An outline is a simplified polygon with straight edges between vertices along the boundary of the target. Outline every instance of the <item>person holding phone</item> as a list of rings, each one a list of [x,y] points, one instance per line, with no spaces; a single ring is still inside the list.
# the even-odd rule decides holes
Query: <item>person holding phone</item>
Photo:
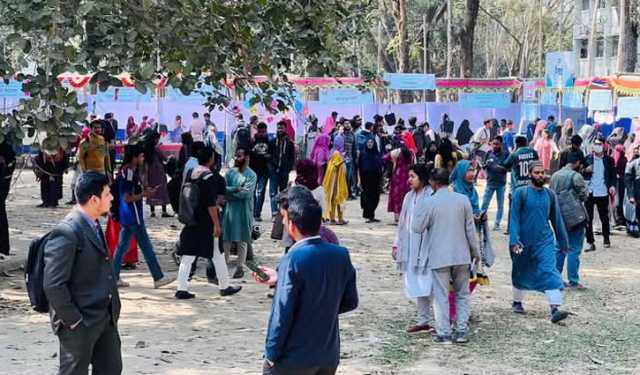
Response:
[[[175,281],[175,277],[170,277],[163,274],[147,232],[143,215],[143,198],[151,196],[156,192],[157,188],[143,188],[139,175],[139,169],[144,161],[144,150],[136,145],[128,145],[125,150],[123,164],[118,175],[119,197],[119,220],[122,227],[116,251],[114,257],[114,268],[119,287],[126,287],[130,285],[120,278],[120,270],[123,256],[129,248],[132,237],[136,239],[154,280],[154,288],[158,288],[169,284]]]
[[[256,173],[249,168],[249,154],[247,149],[242,148],[238,148],[235,153],[234,162],[234,168],[230,169],[225,176],[226,187],[225,192],[225,198],[226,204],[222,226],[224,244],[225,258],[228,263],[232,243],[236,242],[238,250],[238,258],[236,270],[234,271],[233,278],[242,278],[244,275],[243,266],[247,259],[247,255],[248,247],[252,241],[251,233],[253,224],[253,202],[257,179]]]

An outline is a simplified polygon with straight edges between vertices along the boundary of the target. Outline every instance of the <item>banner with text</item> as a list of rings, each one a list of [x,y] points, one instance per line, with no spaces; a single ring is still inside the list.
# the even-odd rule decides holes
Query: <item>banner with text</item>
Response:
[[[404,73],[384,73],[383,80],[388,83],[388,88],[396,90],[436,90],[436,80],[434,74]]]
[[[374,102],[373,92],[369,91],[361,91],[357,89],[343,88],[338,89],[320,89],[319,102],[324,105],[358,105],[375,103]]]
[[[511,103],[511,95],[506,92],[488,92],[484,93],[461,93],[459,96],[459,102],[461,107],[479,109],[483,108],[492,109],[509,107]]]

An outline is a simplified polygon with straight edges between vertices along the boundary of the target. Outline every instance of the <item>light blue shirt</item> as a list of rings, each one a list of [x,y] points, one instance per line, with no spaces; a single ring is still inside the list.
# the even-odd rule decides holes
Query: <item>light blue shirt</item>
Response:
[[[593,160],[593,174],[589,182],[589,188],[592,193],[594,197],[604,197],[608,196],[607,186],[605,180],[605,170],[604,166],[603,159],[598,157],[594,155]]]

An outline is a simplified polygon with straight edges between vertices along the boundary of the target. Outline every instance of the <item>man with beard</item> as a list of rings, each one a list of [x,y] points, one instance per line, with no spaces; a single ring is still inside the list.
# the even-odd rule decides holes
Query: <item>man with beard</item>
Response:
[[[225,176],[225,198],[226,204],[222,224],[225,258],[228,263],[230,253],[232,244],[235,242],[237,246],[238,260],[236,269],[232,278],[242,278],[244,275],[243,267],[247,259],[248,246],[252,243],[251,233],[253,224],[253,200],[257,177],[255,173],[249,168],[249,153],[246,149],[238,148],[235,153],[234,158],[234,167],[227,172]]]
[[[102,121],[98,120],[94,120],[90,124],[91,131],[89,135],[86,139],[82,140],[78,147],[78,158],[81,171],[86,172],[91,171],[101,173],[111,178],[111,163],[109,151],[109,146],[102,135],[103,129]]]
[[[514,193],[511,207],[510,226],[510,246],[512,262],[512,274],[513,298],[512,309],[514,313],[523,314],[524,310],[523,306],[524,290],[532,290],[544,293],[550,306],[552,323],[557,323],[567,318],[569,314],[565,311],[559,310],[564,299],[562,294],[563,284],[561,276],[556,266],[556,255],[558,247],[565,254],[569,252],[568,237],[555,193],[544,187],[545,179],[544,167],[540,161],[534,161],[529,164],[531,185],[518,188]]]
[[[261,121],[257,126],[257,132],[252,142],[250,154],[250,167],[256,174],[257,178],[255,194],[254,213],[254,219],[257,221],[261,221],[261,214],[265,198],[266,190],[269,179],[269,164],[271,156],[269,150],[269,141],[267,131],[267,124]]]
[[[286,190],[290,172],[293,168],[295,161],[295,151],[294,146],[286,131],[286,124],[283,120],[277,123],[277,131],[276,138],[269,141],[269,152],[270,156],[269,171],[270,178],[269,185],[271,208],[272,218],[278,213],[278,201],[277,197],[280,191]]]

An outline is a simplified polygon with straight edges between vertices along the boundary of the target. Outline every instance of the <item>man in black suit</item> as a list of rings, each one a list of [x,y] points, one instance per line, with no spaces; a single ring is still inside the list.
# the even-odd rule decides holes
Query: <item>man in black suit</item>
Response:
[[[75,191],[78,204],[68,216],[52,231],[44,249],[44,290],[50,304],[50,314],[52,327],[60,342],[60,364],[59,375],[86,375],[91,364],[93,374],[110,375],[118,375],[122,373],[121,346],[117,325],[120,309],[120,301],[111,259],[108,254],[103,232],[97,219],[109,213],[113,197],[110,192],[108,178],[100,173],[86,172],[79,177]]]

